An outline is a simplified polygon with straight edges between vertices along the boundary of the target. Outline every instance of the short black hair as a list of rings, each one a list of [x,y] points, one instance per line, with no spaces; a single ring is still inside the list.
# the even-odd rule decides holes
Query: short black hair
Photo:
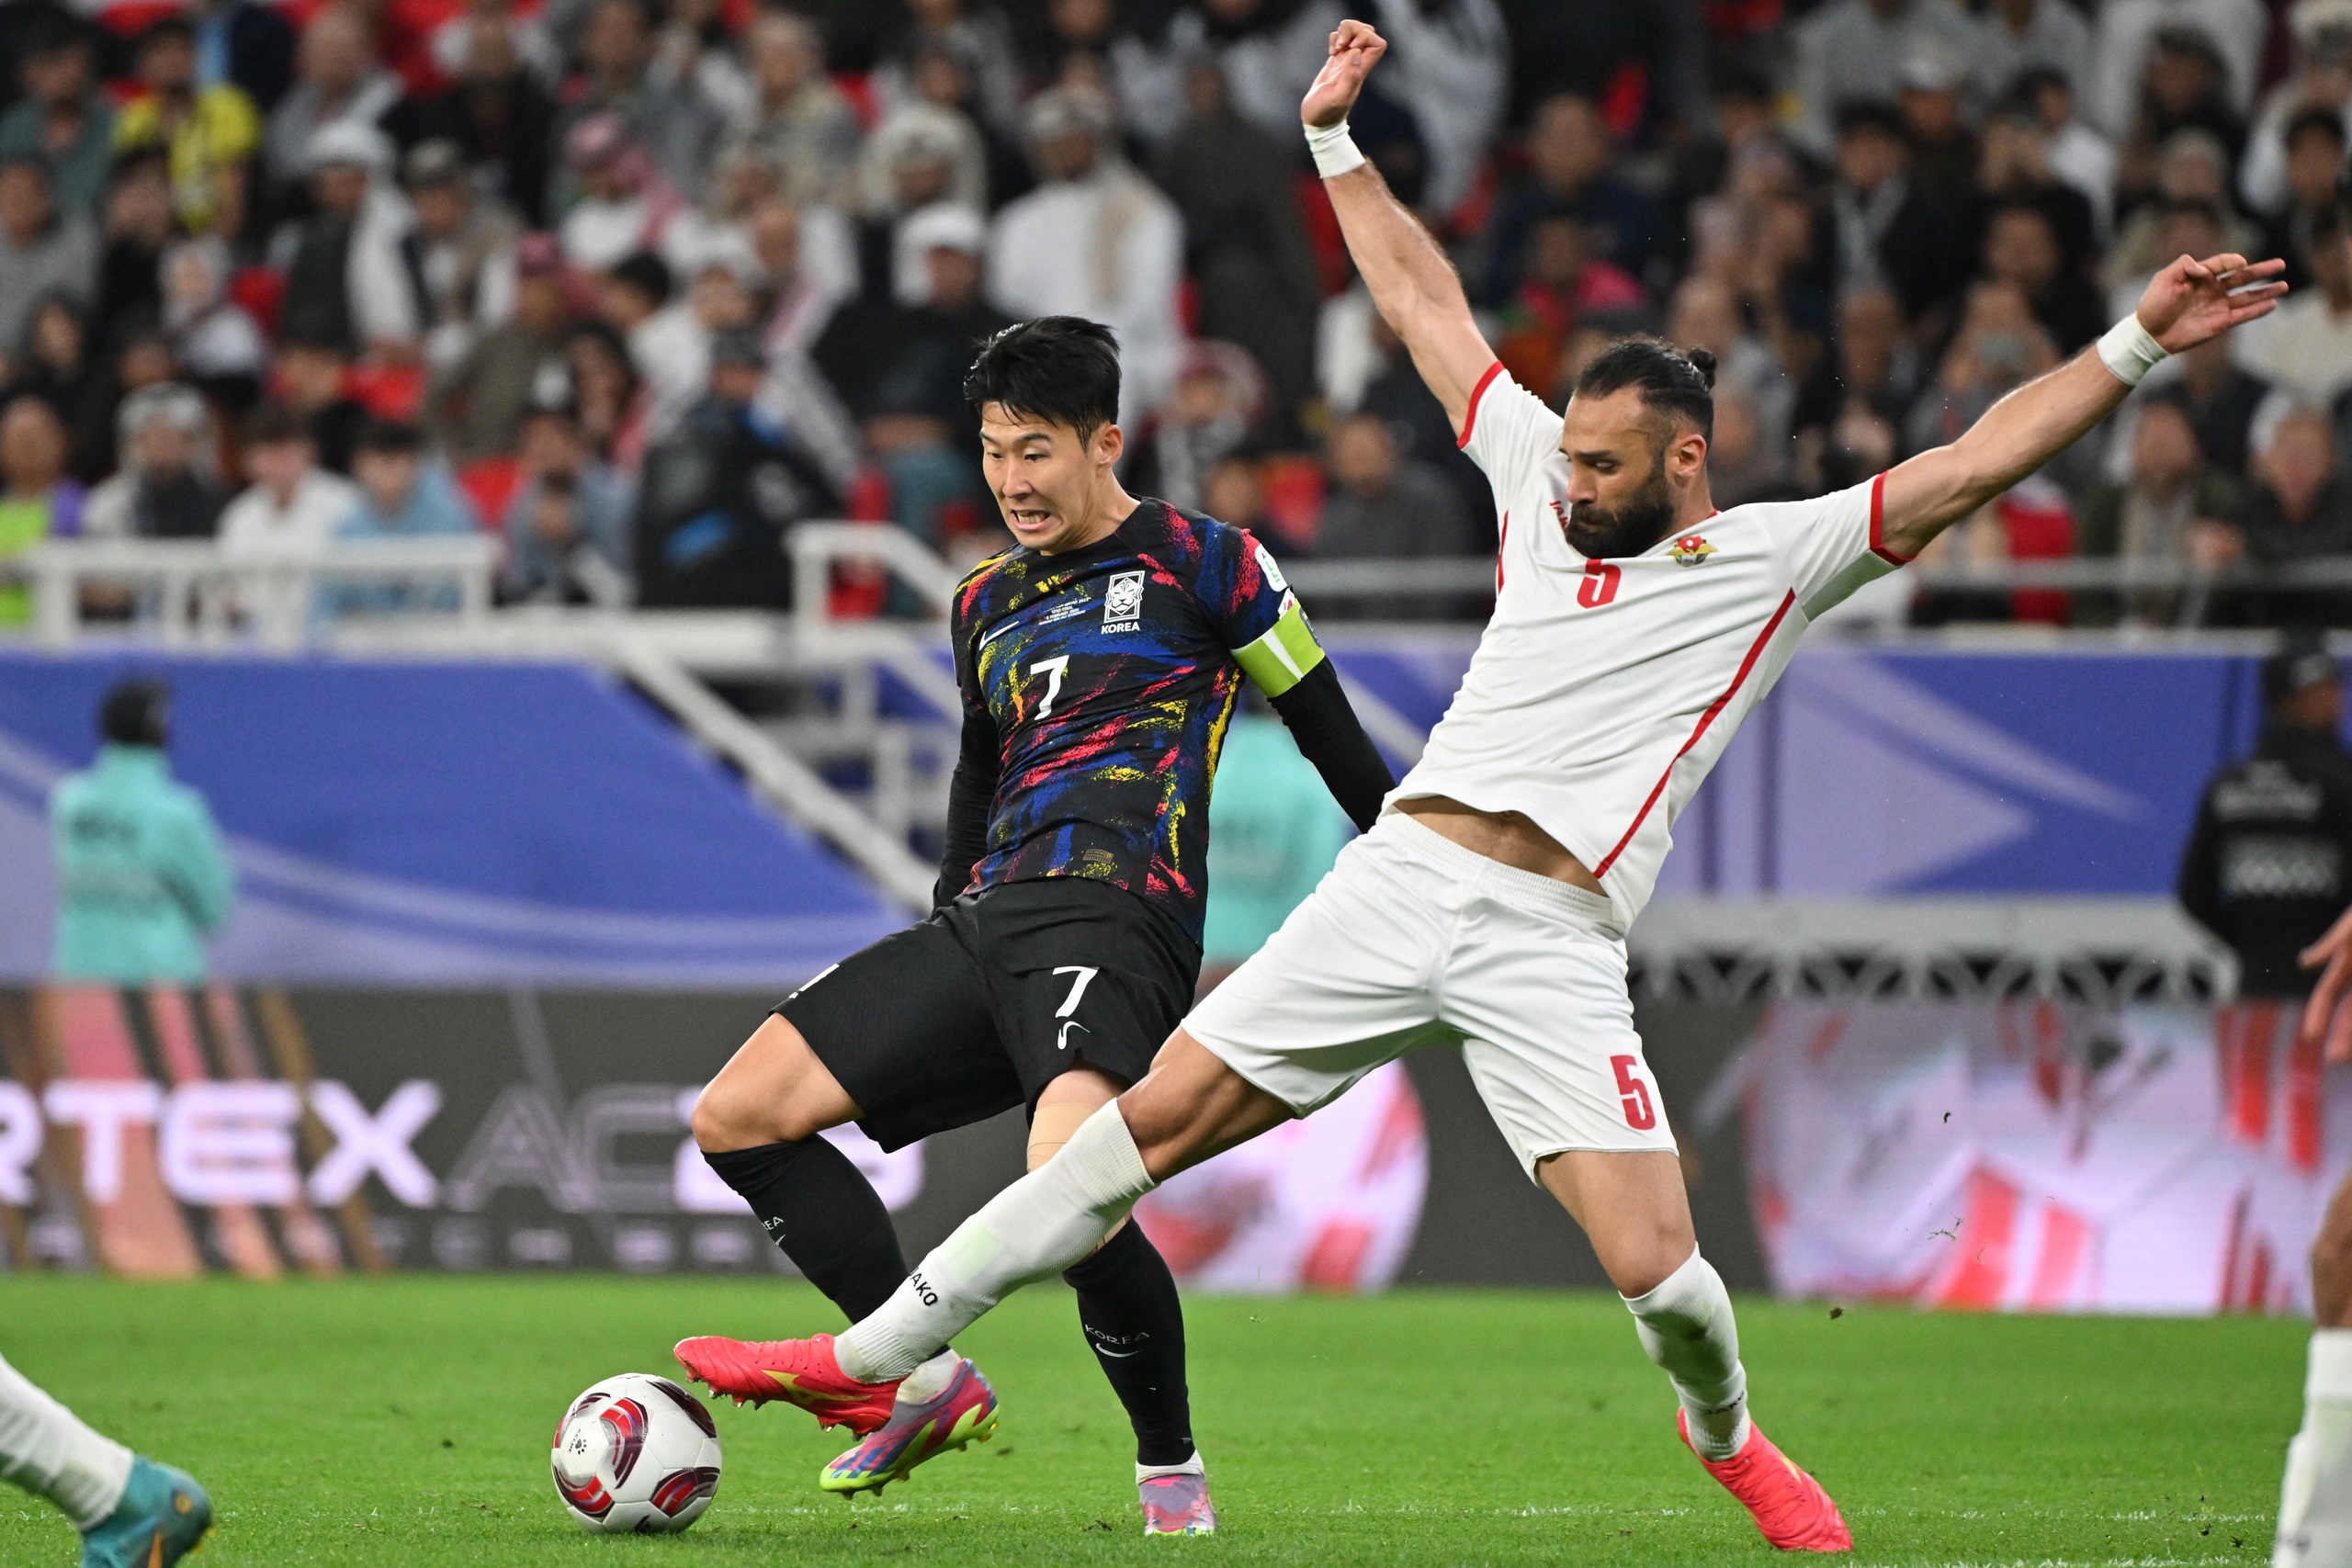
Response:
[[[649,251],[639,251],[624,258],[611,268],[608,275],[613,282],[636,289],[653,300],[657,307],[668,302],[673,288],[673,275],[669,265],[660,255]]]
[[[141,56],[158,44],[174,40],[191,48],[195,47],[196,32],[194,27],[186,17],[175,14],[166,16],[155,21],[138,36],[134,54]]]
[[[1713,395],[1717,363],[1713,353],[1703,348],[1680,349],[1656,336],[1639,335],[1618,340],[1601,351],[1581,370],[1574,388],[1574,397],[1603,398],[1630,388],[1638,390],[1645,407],[1693,428],[1702,436],[1712,441]]]
[[[964,378],[964,397],[976,414],[992,401],[1011,414],[1071,427],[1082,443],[1116,419],[1122,381],[1116,335],[1105,325],[1073,316],[1046,316],[1004,328],[986,342]]]
[[[246,448],[299,441],[309,442],[314,439],[309,428],[282,403],[267,402],[257,406],[248,413],[243,423],[242,434]]]
[[[2317,105],[2311,105],[2293,114],[2286,123],[2281,137],[2281,144],[2290,148],[2303,133],[2318,131],[2330,136],[2340,149],[2346,140],[2343,118],[2339,111]]]
[[[1847,100],[1835,112],[1835,130],[1840,139],[1859,130],[1871,130],[1899,141],[1905,138],[1905,128],[1900,115],[1891,104],[1876,100]]]
[[[98,709],[97,727],[101,739],[108,743],[162,748],[167,742],[168,735],[168,706],[172,691],[167,682],[156,677],[132,677],[117,682],[106,692]]]
[[[356,446],[358,451],[391,455],[411,455],[421,453],[425,446],[424,434],[417,425],[408,422],[378,418],[368,421],[358,435]]]

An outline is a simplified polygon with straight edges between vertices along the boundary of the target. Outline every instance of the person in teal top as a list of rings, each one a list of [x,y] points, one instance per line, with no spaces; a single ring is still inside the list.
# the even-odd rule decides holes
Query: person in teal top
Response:
[[[1236,716],[1226,737],[1211,795],[1206,908],[1203,964],[1204,992],[1254,953],[1316,886],[1352,834],[1352,827],[1278,718],[1263,712],[1245,712]]]
[[[53,969],[60,979],[132,985],[161,982],[197,983],[207,974],[204,939],[225,923],[234,898],[234,874],[211,815],[200,794],[173,780],[166,757],[169,689],[160,681],[132,679],[110,689],[98,713],[102,745],[93,767],[60,781],[50,800],[59,904]]]

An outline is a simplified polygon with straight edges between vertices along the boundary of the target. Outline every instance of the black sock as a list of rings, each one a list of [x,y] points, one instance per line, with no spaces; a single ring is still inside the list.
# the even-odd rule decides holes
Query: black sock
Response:
[[[736,1151],[704,1154],[707,1163],[750,1204],[769,1235],[799,1269],[854,1323],[880,1307],[910,1272],[887,1207],[854,1164],[829,1141],[820,1136]]]
[[[1194,1454],[1186,1383],[1183,1320],[1177,1289],[1169,1267],[1139,1226],[1130,1221],[1089,1258],[1064,1272],[1063,1279],[1076,1290],[1083,1331],[1107,1378],[1126,1410],[1136,1435],[1139,1464],[1180,1465]]]

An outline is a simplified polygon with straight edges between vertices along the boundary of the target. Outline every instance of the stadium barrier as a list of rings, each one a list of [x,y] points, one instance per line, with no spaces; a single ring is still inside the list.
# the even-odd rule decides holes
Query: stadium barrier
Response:
[[[765,994],[232,989],[58,988],[0,992],[0,1268],[103,1268],[131,1275],[572,1269],[764,1274],[789,1268],[693,1148],[686,1126],[695,1094],[765,1010]],[[2193,1314],[2305,1308],[2304,1258],[2327,1194],[2352,1156],[2352,1077],[2326,1074],[2275,1004],[2095,1004],[2023,994],[2007,1000],[1642,1001],[1637,1021],[1679,1143],[1702,1247],[1734,1287],[1808,1298],[1899,1301],[1944,1309]],[[1137,1213],[1191,1290],[1374,1290],[1396,1283],[1605,1284],[1589,1251],[1549,1198],[1528,1181],[1486,1117],[1457,1052],[1433,1049],[1376,1076],[1331,1108],[1177,1178]],[[887,1155],[851,1128],[834,1135],[876,1184],[917,1257],[1023,1168],[1018,1111]]]

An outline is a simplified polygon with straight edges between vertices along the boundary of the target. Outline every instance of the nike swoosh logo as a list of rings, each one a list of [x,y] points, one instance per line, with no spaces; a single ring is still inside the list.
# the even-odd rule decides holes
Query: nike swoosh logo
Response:
[[[1140,1351],[1123,1352],[1112,1350],[1097,1346],[1095,1349],[1098,1356],[1114,1359],[1128,1359],[1139,1354]]]
[[[1083,1024],[1072,1020],[1061,1025],[1057,1040],[1057,1050],[1065,1050],[1069,1048],[1068,1032],[1074,1028],[1088,1032]]]
[[[1020,625],[1020,620],[1013,618],[1002,623],[997,627],[984,635],[977,646],[983,648],[998,637]]]

